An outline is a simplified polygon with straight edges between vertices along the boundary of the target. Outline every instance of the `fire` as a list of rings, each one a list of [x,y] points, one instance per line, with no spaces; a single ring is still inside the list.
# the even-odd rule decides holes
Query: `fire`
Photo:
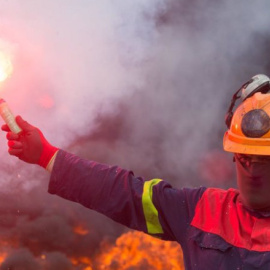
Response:
[[[121,270],[136,269],[149,269],[161,270],[165,269],[178,270],[184,269],[183,264],[182,253],[179,245],[175,243],[160,240],[136,231],[124,234],[117,239],[115,246],[104,248],[103,253],[96,258],[95,263],[95,269],[102,270],[117,269]]]
[[[73,226],[73,232],[79,235],[87,235],[89,233],[88,229],[86,229],[83,225],[79,224],[80,225],[76,225],[74,228]]]
[[[115,243],[102,243],[96,247],[96,254],[90,254],[87,256],[69,256],[63,253],[62,259],[66,258],[69,262],[71,268],[67,269],[90,270],[127,270],[131,269],[158,270],[168,269],[173,270],[184,270],[182,252],[180,246],[176,243],[157,239],[140,232],[132,231],[121,235],[116,241]],[[51,253],[44,250],[44,252],[34,255],[33,250],[31,253],[36,263],[43,269],[50,269],[50,265],[54,265],[53,255],[56,250]],[[9,266],[11,270],[16,268],[16,262],[11,259],[14,254],[9,258],[9,254],[8,250],[19,248],[10,241],[10,247],[2,251],[0,249],[0,265],[4,264]],[[61,270],[66,268],[60,268]]]
[[[74,257],[70,259],[73,265],[77,266],[78,265],[85,265],[83,266],[87,265],[89,267],[92,263],[91,259],[87,257],[78,257],[76,258]]]
[[[11,56],[4,52],[0,51],[0,82],[2,82],[8,78],[11,74],[13,70],[13,67],[11,61]]]
[[[4,253],[0,253],[0,266],[6,258],[8,254],[6,252]]]

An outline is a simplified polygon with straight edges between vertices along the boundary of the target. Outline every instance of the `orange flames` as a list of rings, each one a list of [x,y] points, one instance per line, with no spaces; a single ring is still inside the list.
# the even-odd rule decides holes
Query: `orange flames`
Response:
[[[182,252],[180,247],[177,243],[160,240],[137,231],[132,231],[124,234],[119,237],[114,244],[102,243],[100,247],[97,247],[97,254],[95,255],[91,254],[92,257],[80,256],[69,258],[72,269],[85,270],[127,270],[131,269],[146,270],[162,270],[166,269],[175,270],[184,270]],[[37,257],[35,257],[36,261],[42,266],[47,266],[47,255],[42,253]],[[74,233],[81,235],[88,233],[86,229],[80,225],[74,229]],[[0,266],[8,257],[8,252],[0,252]]]
[[[182,259],[182,253],[179,245],[175,243],[160,240],[136,231],[124,234],[117,239],[115,246],[111,246],[103,248],[102,254],[98,255],[95,261],[94,269],[101,270],[111,270],[115,269],[119,270],[138,269],[151,270],[149,269],[161,270],[165,269],[178,270],[184,269]]]
[[[8,254],[5,252],[3,253],[1,253],[0,256],[0,266],[6,258]]]
[[[160,270],[168,269],[175,270],[184,270],[182,252],[179,245],[175,243],[157,239],[140,232],[133,231],[121,235],[116,241],[115,245],[106,243],[103,243],[101,247],[101,252],[91,259],[86,257],[74,258],[71,259],[72,264],[77,267],[79,266],[83,270],[121,270],[136,269],[153,270],[151,269]],[[80,226],[78,226],[75,231],[78,233],[84,232]]]
[[[114,244],[102,243],[101,246],[101,250],[94,258],[82,257],[75,257],[70,259],[73,265],[77,267],[82,267],[83,270],[115,270],[142,269],[146,270],[150,269],[161,270],[165,269],[178,270],[184,269],[183,264],[182,252],[179,245],[176,243],[160,240],[140,232],[134,231],[123,234],[119,237]],[[81,224],[74,226],[73,228],[73,232],[79,235],[85,235],[90,232]]]
[[[79,224],[74,227],[73,228],[73,232],[79,235],[85,235],[89,233],[88,229],[83,226],[82,224]]]

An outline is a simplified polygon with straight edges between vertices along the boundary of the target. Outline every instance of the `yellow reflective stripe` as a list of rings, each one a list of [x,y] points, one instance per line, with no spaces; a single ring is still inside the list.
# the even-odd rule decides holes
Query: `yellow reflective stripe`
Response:
[[[154,180],[146,181],[144,184],[143,192],[142,197],[143,210],[146,222],[147,228],[149,234],[156,234],[163,233],[163,230],[158,218],[158,212],[154,205],[152,201],[152,196],[153,186],[157,184],[161,181],[163,181],[160,179],[152,179]]]

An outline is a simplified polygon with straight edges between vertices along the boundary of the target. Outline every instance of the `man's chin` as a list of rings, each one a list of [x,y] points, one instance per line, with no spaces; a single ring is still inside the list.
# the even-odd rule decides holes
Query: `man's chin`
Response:
[[[261,212],[269,212],[270,210],[270,197],[269,195],[269,200],[266,201],[262,200],[262,196],[259,194],[253,194],[249,196],[246,196],[240,195],[240,200],[245,207],[251,210]]]
[[[253,199],[254,200],[249,200],[245,201],[244,199],[243,203],[245,207],[246,206],[249,209],[254,211],[263,212],[270,212],[270,204],[268,203],[267,203]]]

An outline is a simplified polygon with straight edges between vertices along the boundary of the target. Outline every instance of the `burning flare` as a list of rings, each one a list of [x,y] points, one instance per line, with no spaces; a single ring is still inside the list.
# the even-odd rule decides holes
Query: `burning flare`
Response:
[[[6,53],[5,53],[2,51],[0,51],[0,82],[2,82],[6,80],[11,74],[13,70],[12,64],[11,61],[11,56]]]

